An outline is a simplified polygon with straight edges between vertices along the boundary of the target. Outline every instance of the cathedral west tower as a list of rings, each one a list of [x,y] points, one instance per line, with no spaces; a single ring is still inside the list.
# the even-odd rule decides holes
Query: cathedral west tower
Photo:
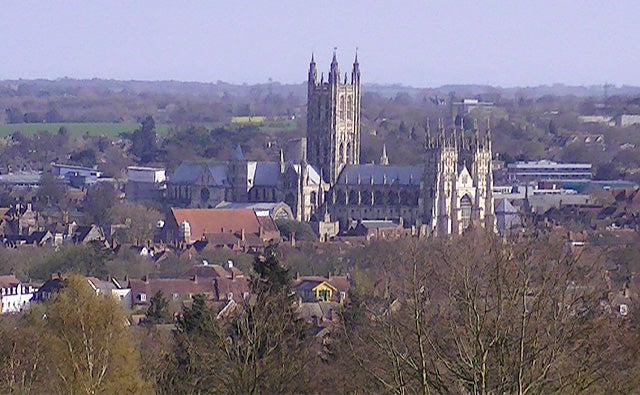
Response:
[[[342,83],[335,51],[334,51],[329,73],[326,82],[323,74],[318,82],[316,65],[313,55],[310,64],[308,80],[307,115],[307,161],[321,170],[324,180],[331,185],[335,183],[345,165],[359,165],[360,147],[360,73],[357,54],[353,65],[350,82],[346,73]]]

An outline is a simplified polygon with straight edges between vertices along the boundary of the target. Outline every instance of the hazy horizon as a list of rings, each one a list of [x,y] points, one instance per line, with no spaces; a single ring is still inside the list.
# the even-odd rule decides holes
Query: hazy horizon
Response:
[[[357,47],[364,83],[400,85],[414,87],[436,87],[444,85],[491,85],[505,88],[560,84],[578,86],[611,84],[637,86],[640,53],[634,50],[640,31],[634,21],[640,13],[640,2],[620,1],[604,6],[597,2],[538,1],[533,4],[487,1],[483,2],[457,1],[430,4],[420,1],[396,2],[330,1],[320,7],[316,3],[288,1],[276,2],[255,1],[220,2],[116,1],[106,3],[73,1],[59,2],[16,2],[3,5],[4,22],[0,27],[3,38],[0,49],[5,56],[0,66],[0,79],[56,79],[60,78],[152,81],[225,82],[234,84],[275,82],[295,84],[305,81],[311,53],[315,55],[319,73],[327,73],[333,50],[336,46],[341,73],[349,73]]]

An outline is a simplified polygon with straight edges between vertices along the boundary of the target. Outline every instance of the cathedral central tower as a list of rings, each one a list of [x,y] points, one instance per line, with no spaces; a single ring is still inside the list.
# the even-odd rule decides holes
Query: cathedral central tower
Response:
[[[307,156],[309,163],[318,167],[326,181],[333,185],[345,165],[354,165],[359,164],[360,149],[360,73],[357,55],[354,62],[350,82],[346,73],[342,83],[335,51],[334,51],[327,82],[322,74],[319,82],[313,54],[311,59],[308,78],[307,121]]]

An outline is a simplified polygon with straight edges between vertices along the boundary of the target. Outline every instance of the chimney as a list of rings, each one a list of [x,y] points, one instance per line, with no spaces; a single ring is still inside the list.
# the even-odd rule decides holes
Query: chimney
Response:
[[[195,274],[192,279],[194,283],[194,284],[198,284],[198,278],[197,274]]]
[[[290,235],[290,243],[292,247],[295,247],[296,245],[295,232],[291,232]]]
[[[262,238],[263,236],[263,231],[264,233],[263,226],[260,225],[259,228],[259,237]]]
[[[247,240],[245,238],[245,230],[246,229],[242,228],[240,233],[240,237],[242,241],[243,241]]]
[[[143,280],[145,284],[149,284],[149,280],[148,275],[144,275],[142,278],[142,280]]]

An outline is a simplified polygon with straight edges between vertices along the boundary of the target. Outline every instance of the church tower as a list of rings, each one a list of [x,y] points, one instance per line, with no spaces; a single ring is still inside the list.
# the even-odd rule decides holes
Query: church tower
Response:
[[[426,150],[426,162],[423,176],[421,206],[424,222],[430,233],[438,235],[459,234],[474,223],[491,230],[495,230],[494,205],[492,190],[493,185],[491,165],[492,154],[491,149],[491,137],[489,129],[481,139],[476,123],[472,133],[466,133],[462,123],[459,134],[455,123],[451,133],[446,136],[444,124],[440,119],[438,136],[432,137],[427,127]]]
[[[458,155],[457,143],[455,133],[450,136],[446,136],[443,120],[439,120],[437,136],[432,137],[427,129],[426,152],[426,160],[423,179],[423,208],[425,216],[425,223],[429,228],[431,232],[439,235],[452,233],[455,223],[455,208],[454,204],[456,188]]]
[[[327,82],[322,74],[318,82],[316,64],[312,54],[308,77],[307,120],[307,157],[310,164],[316,166],[330,185],[334,184],[345,165],[359,164],[360,148],[360,73],[358,60],[356,55],[352,70],[350,82],[345,73],[343,82],[340,81],[340,74],[336,55],[334,51]]]

